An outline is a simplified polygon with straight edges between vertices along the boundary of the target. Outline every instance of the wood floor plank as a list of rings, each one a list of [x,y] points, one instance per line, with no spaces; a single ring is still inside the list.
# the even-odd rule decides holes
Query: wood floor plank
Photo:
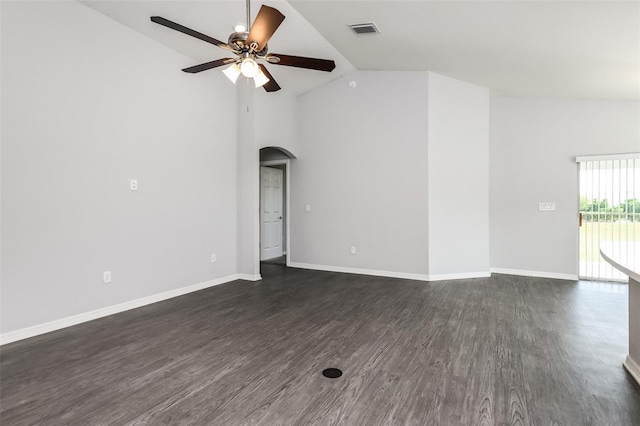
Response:
[[[290,269],[277,265],[263,265],[263,281],[230,283],[0,347],[0,423],[4,425],[424,425],[640,425],[640,389],[620,366],[627,352],[627,286],[496,275],[490,278],[429,283],[358,275]],[[343,369],[343,376],[334,380],[323,377],[321,371],[329,366]]]

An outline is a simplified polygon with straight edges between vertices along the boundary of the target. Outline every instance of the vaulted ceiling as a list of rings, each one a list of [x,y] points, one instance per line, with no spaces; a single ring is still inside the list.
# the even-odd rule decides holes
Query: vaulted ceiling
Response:
[[[496,92],[513,95],[624,99],[638,99],[640,75],[640,2],[610,1],[330,1],[292,0],[292,5],[358,69],[429,70],[490,88]],[[355,36],[346,24],[373,20],[381,30],[380,34]]]
[[[382,1],[292,0],[264,2],[282,11],[287,18],[269,44],[273,52],[334,59],[338,66],[332,74],[270,66],[273,75],[284,89],[300,93],[321,85],[355,68],[362,70],[428,70],[490,88],[494,93],[515,96],[537,96],[605,99],[640,99],[640,1],[464,1],[392,0]],[[223,1],[169,1],[91,1],[86,4],[194,59],[185,66],[226,56],[224,51],[149,22],[149,15],[160,15],[222,40],[226,39],[234,23],[244,21],[244,0]],[[349,29],[348,24],[372,21],[380,28],[381,34],[356,35]],[[262,2],[253,2],[251,11],[256,14]]]
[[[89,0],[82,3],[162,43],[186,56],[184,68],[217,59],[234,56],[227,51],[197,39],[154,23],[150,21],[150,16],[160,16],[225,42],[233,30],[234,24],[246,22],[245,0],[164,1],[133,1]],[[264,3],[277,9],[287,17],[269,42],[269,51],[277,53],[320,58],[333,59],[336,63],[336,69],[331,73],[266,64],[269,70],[282,89],[288,93],[302,93],[324,84],[355,68],[286,1],[277,0]],[[251,2],[252,21],[263,3],[264,2]],[[220,68],[204,72],[222,74]],[[188,75],[192,78],[198,78],[197,75]]]

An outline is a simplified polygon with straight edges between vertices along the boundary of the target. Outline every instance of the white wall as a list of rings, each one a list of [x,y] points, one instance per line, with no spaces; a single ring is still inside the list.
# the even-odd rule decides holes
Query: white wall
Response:
[[[268,93],[261,89],[256,90],[255,105],[255,136],[258,149],[264,147],[275,146],[283,148],[296,155],[297,147],[297,127],[296,118],[297,96],[289,91],[283,89],[277,92]]]
[[[428,77],[428,141],[429,273],[432,278],[445,278],[452,275],[488,275],[490,267],[489,260],[489,151],[490,101],[488,89],[429,72]]]
[[[236,273],[236,89],[220,74],[185,75],[180,70],[186,58],[76,2],[2,2],[2,333]],[[130,178],[138,178],[140,191],[131,193],[128,187]],[[102,284],[102,271],[112,270],[113,283]],[[217,253],[217,264],[210,263],[211,253]]]
[[[578,254],[578,168],[574,156],[620,153],[640,151],[640,110],[638,101],[602,101],[497,97],[492,100],[491,122],[491,267],[495,268],[565,275],[569,278],[577,276]],[[557,210],[553,212],[538,212],[538,202],[555,202]]]
[[[259,251],[259,158],[259,151],[256,141],[255,121],[256,117],[255,104],[255,89],[252,81],[241,77],[237,83],[238,94],[237,115],[237,215],[237,262],[238,272],[251,281],[260,279]]]
[[[292,262],[297,263],[427,275],[427,74],[423,72],[391,72],[371,71],[354,73],[338,79],[321,88],[300,96],[298,104],[298,159],[292,161],[291,188],[291,242]],[[357,255],[350,254],[350,245],[357,246]],[[349,87],[350,80],[357,83],[355,90]],[[305,212],[305,204],[311,204],[311,212]]]
[[[238,271],[245,279],[256,280],[260,279],[260,252],[259,193],[259,176],[260,148],[274,146],[283,148],[294,154],[297,150],[296,135],[297,124],[295,120],[297,99],[295,95],[284,90],[268,93],[261,88],[256,89],[252,81],[241,78],[237,81],[238,93],[237,121],[238,131],[237,150],[238,154],[237,160],[238,170],[237,174],[238,220],[237,225]]]

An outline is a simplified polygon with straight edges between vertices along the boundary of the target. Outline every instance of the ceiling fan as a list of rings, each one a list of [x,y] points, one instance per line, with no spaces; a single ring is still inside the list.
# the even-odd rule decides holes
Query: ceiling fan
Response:
[[[222,71],[234,84],[241,74],[248,78],[253,78],[255,87],[263,87],[268,93],[280,90],[281,88],[263,64],[256,61],[263,60],[274,65],[281,65],[330,72],[335,68],[335,62],[331,60],[286,55],[268,52],[268,47],[267,43],[285,18],[277,9],[263,5],[251,26],[250,23],[250,0],[246,0],[246,6],[247,20],[245,25],[236,25],[233,32],[225,43],[206,35],[159,16],[151,16],[151,21],[207,42],[235,54],[236,58],[224,58],[215,60],[183,69],[182,71],[189,73],[196,73],[226,65],[231,65]]]

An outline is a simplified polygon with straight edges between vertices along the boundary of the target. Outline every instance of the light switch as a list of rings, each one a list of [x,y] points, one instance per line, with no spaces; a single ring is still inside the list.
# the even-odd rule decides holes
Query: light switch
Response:
[[[556,210],[556,206],[555,203],[546,202],[544,203],[539,203],[539,211],[554,211]]]
[[[306,212],[310,212],[311,210],[311,206],[310,204],[306,204],[305,206],[305,210]]]

